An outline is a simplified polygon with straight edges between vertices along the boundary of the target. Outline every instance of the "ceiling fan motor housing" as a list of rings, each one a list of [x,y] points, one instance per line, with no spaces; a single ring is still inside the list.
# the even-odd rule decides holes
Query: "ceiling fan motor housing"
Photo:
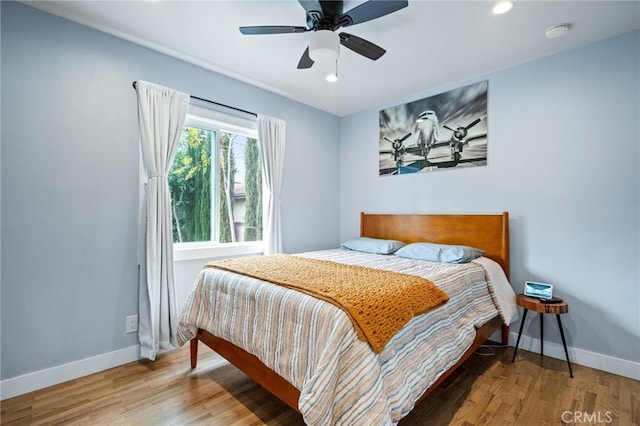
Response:
[[[307,27],[314,30],[325,29],[335,30],[336,21],[343,13],[343,1],[322,1],[317,3],[320,10],[316,10],[316,8],[308,9],[307,12]]]

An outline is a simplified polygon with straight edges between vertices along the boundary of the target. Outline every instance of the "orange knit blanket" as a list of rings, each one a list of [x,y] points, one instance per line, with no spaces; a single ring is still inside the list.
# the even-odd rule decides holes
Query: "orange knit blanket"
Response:
[[[353,265],[348,265],[325,260],[278,254],[265,256],[221,260],[208,263],[204,267],[221,269],[246,275],[306,293],[331,303],[342,309],[350,318],[361,340],[366,340],[376,353],[380,353],[389,340],[409,321],[414,317],[447,302],[449,298],[445,292],[427,279],[411,275]]]

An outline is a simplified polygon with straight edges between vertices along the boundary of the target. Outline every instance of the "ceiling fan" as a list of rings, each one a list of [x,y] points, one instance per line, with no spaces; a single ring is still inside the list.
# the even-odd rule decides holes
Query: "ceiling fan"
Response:
[[[364,39],[345,32],[338,34],[334,32],[341,28],[366,22],[395,12],[407,6],[409,1],[403,0],[370,0],[355,7],[343,14],[343,1],[311,0],[298,0],[306,12],[307,26],[244,26],[239,28],[241,33],[247,35],[280,34],[293,33],[314,32],[310,38],[310,45],[304,52],[298,64],[297,69],[307,69],[312,67],[320,52],[330,51],[337,60],[340,44],[361,55],[373,60],[379,59],[386,51],[382,48]]]

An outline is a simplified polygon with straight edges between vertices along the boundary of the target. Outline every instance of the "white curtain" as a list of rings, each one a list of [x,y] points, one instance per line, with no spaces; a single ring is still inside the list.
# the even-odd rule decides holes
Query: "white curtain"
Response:
[[[172,221],[169,189],[167,175],[172,165],[181,136],[189,101],[189,95],[148,82],[138,81],[136,87],[138,98],[138,111],[140,143],[146,182],[141,221],[141,229],[139,295],[139,339],[141,347],[141,356],[154,361],[160,349],[169,349],[177,346],[176,336],[177,310],[173,265],[173,252]]]
[[[265,245],[265,254],[281,253],[283,250],[281,232],[280,194],[284,164],[286,123],[282,120],[266,116],[258,115],[257,125],[260,144],[260,153],[266,190],[264,203],[263,224],[263,238]]]

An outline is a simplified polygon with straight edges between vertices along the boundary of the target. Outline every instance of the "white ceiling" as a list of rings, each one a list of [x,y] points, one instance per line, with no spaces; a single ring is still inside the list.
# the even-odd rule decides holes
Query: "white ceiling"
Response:
[[[505,15],[493,15],[491,1],[443,1],[409,0],[409,6],[393,14],[341,30],[366,39],[386,49],[387,53],[377,61],[372,61],[342,47],[339,63],[340,80],[334,84],[326,82],[319,62],[309,70],[297,70],[297,62],[308,44],[309,33],[268,35],[241,35],[237,27],[256,25],[306,25],[304,10],[296,0],[276,1],[27,1],[33,6],[209,69],[238,79],[339,116],[392,103],[403,97],[490,72],[640,28],[640,1],[517,1],[513,9]],[[571,23],[571,31],[560,39],[545,39],[544,32],[547,28],[562,23]],[[363,2],[346,0],[345,11]]]

